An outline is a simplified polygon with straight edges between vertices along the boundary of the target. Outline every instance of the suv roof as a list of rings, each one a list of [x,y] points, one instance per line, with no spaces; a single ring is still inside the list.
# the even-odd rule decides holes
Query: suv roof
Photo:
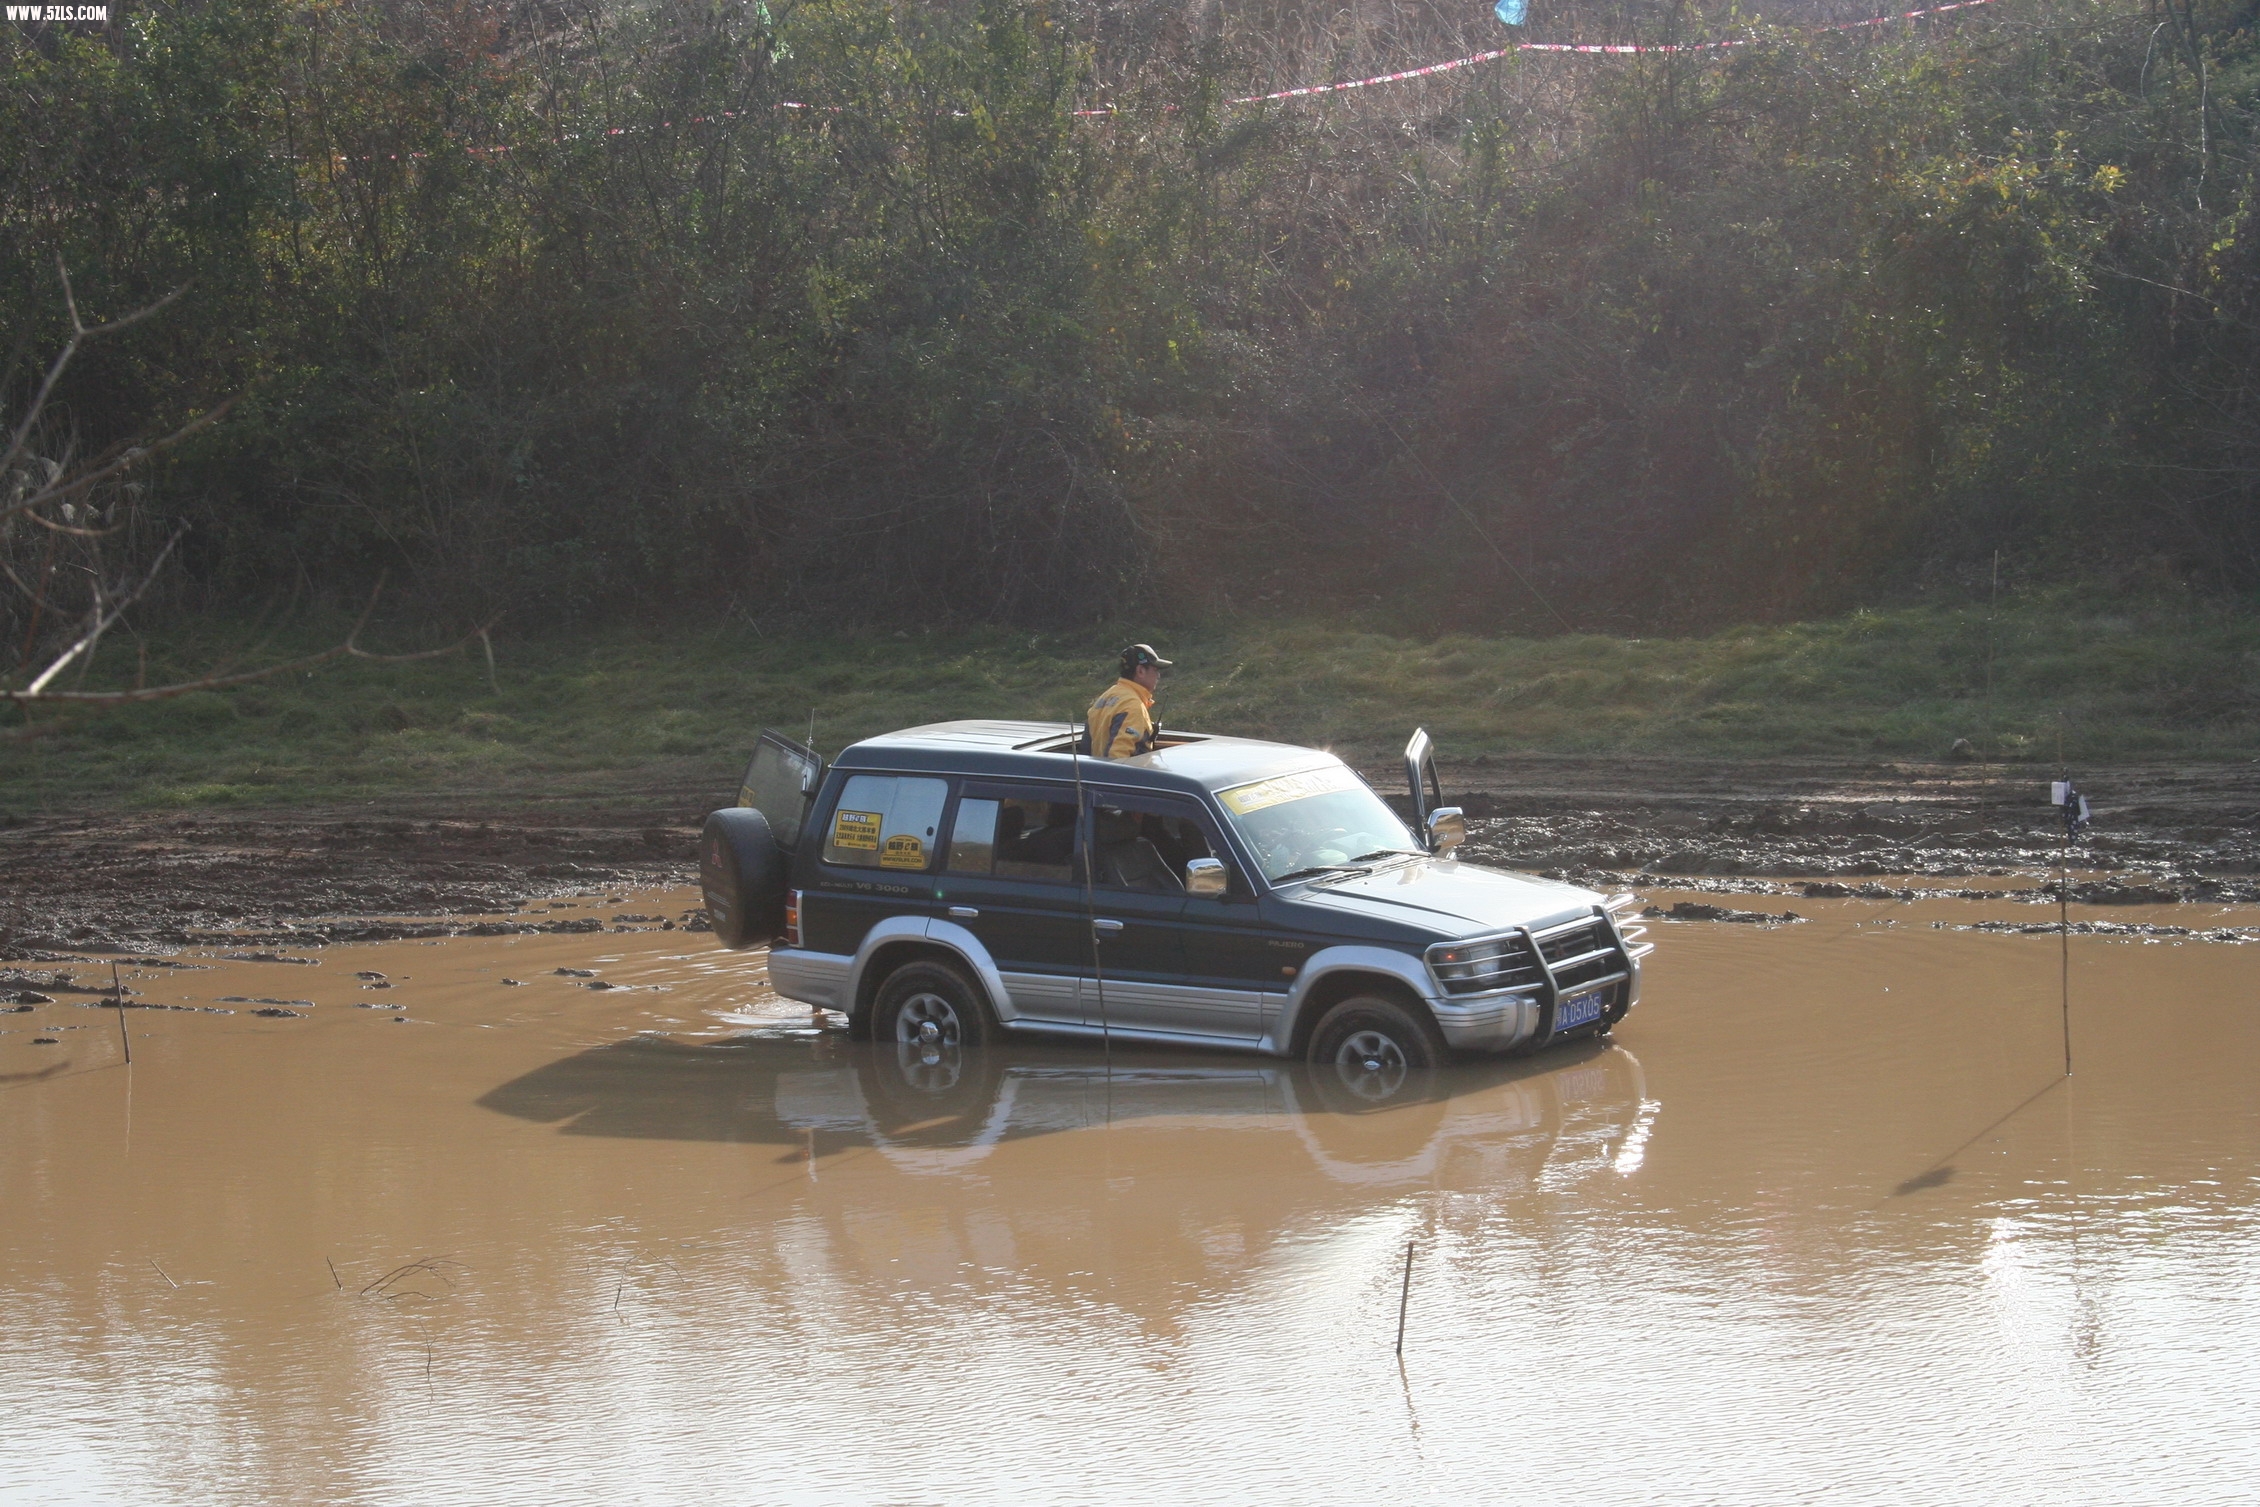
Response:
[[[1058,780],[1075,778],[1069,757],[1071,726],[1064,722],[969,720],[930,724],[889,733],[850,745],[833,764],[839,769],[983,775]],[[1116,760],[1081,759],[1083,780],[1161,789],[1200,788],[1214,790],[1340,761],[1321,751],[1270,741],[1169,731],[1164,746],[1150,753]]]

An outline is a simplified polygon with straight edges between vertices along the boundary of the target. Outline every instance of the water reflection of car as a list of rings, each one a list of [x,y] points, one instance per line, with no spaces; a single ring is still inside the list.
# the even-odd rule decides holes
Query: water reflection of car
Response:
[[[709,815],[702,843],[702,885],[718,939],[736,947],[773,943],[768,975],[783,996],[845,1013],[856,1036],[930,1048],[975,1045],[1005,1032],[1105,1038],[1109,1043],[1228,1047],[1331,1064],[1387,1083],[1462,1053],[1497,1053],[1604,1035],[1636,1002],[1644,944],[1622,897],[1454,859],[1466,823],[1442,798],[1426,733],[1417,734],[1405,754],[1412,826],[1331,753],[1253,740],[1173,732],[1143,756],[1094,762],[1063,727],[1021,722],[956,722],[911,729],[851,745],[828,771],[809,749],[764,732],[736,806]]]
[[[1234,1137],[1235,1156],[1249,1155],[1247,1136],[1286,1135],[1330,1181],[1384,1187],[1428,1179],[1449,1159],[1475,1158],[1486,1180],[1616,1164],[1638,1149],[1650,1108],[1638,1061],[1611,1041],[1591,1039],[1540,1058],[1487,1058],[1409,1074],[1384,1092],[1359,1067],[1130,1050],[1105,1055],[1032,1041],[926,1051],[901,1043],[853,1041],[836,1032],[762,1033],[697,1045],[649,1035],[588,1051],[536,1070],[485,1095],[485,1107],[525,1119],[563,1124],[574,1134],[875,1150],[900,1171],[922,1176],[975,1172],[1009,1141],[1116,1126],[1181,1124]]]

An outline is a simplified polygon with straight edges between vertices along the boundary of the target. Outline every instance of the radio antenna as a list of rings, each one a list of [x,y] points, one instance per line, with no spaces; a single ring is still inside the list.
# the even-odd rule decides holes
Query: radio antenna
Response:
[[[1093,872],[1094,843],[1082,845],[1082,860],[1086,931],[1089,939],[1109,1088],[1109,1118],[1111,1118],[1111,1032],[1104,992],[1103,965],[1100,959],[1100,946],[1095,921],[1095,898]],[[1069,723],[1069,744],[1077,801],[1077,829],[1080,833],[1091,816],[1085,798],[1080,763],[1081,724]],[[1095,839],[1095,821],[1092,834]]]

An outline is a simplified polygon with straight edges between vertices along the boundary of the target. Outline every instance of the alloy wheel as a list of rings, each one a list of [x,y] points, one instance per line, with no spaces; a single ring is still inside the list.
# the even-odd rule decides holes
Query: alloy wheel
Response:
[[[896,1062],[907,1085],[930,1093],[953,1087],[961,1075],[962,1022],[954,1004],[938,993],[921,991],[902,1001],[895,1014]]]
[[[1383,1100],[1396,1093],[1403,1085],[1411,1068],[1402,1046],[1385,1032],[1371,1027],[1351,1032],[1335,1051],[1335,1065],[1345,1086],[1362,1100]]]

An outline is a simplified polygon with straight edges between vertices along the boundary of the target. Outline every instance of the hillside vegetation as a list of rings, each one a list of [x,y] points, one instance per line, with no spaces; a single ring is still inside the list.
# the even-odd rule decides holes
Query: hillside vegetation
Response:
[[[1176,663],[1159,698],[1165,723],[1178,729],[1282,738],[1384,765],[1424,723],[1453,762],[1495,752],[1626,753],[1709,756],[1804,754],[1937,758],[1965,738],[1975,756],[2014,761],[2243,758],[2260,756],[2260,627],[2249,616],[2181,606],[2101,612],[2034,602],[2000,612],[1915,609],[1688,639],[1408,637],[1315,619],[1149,629]],[[0,743],[0,815],[118,805],[189,808],[446,794],[490,802],[568,796],[634,801],[663,786],[727,793],[761,726],[807,735],[828,755],[857,738],[921,722],[972,717],[1074,719],[1106,680],[1116,637],[975,630],[781,636],[738,627],[697,634],[605,634],[500,643],[493,682],[479,653],[407,666],[359,666],[55,722],[49,735]],[[217,658],[241,642],[210,631],[182,651]]]
[[[399,0],[197,0],[114,7],[110,27],[9,26],[0,42],[0,342],[11,414],[66,333],[56,257],[98,317],[186,289],[164,312],[82,355],[50,410],[43,455],[88,454],[242,396],[130,495],[146,549],[190,523],[164,603],[175,614],[359,594],[383,570],[435,619],[551,625],[1073,625],[1151,609],[1186,619],[1359,610],[1411,633],[1680,633],[1924,598],[1965,603],[1989,579],[2241,592],[2260,586],[2252,0],[2005,0],[1922,23],[1818,31],[1851,13],[1532,8],[1532,39],[1750,41],[1729,51],[1594,58],[1527,53],[1405,85],[1254,106],[1233,97],[1498,46],[1509,34],[1472,9],[871,0]],[[1582,637],[1541,653],[1523,642],[1432,651],[1486,666],[1459,691],[1529,721],[1546,675],[1663,677],[1610,704],[1676,704],[1683,652]],[[0,556],[28,579],[53,539],[11,523]],[[1932,741],[1936,720],[1882,711],[1865,737]],[[0,633],[11,644],[59,631],[10,594]],[[1589,720],[1547,711],[1539,724],[1594,738]],[[1731,664],[1736,639],[1709,639],[1700,663]]]

